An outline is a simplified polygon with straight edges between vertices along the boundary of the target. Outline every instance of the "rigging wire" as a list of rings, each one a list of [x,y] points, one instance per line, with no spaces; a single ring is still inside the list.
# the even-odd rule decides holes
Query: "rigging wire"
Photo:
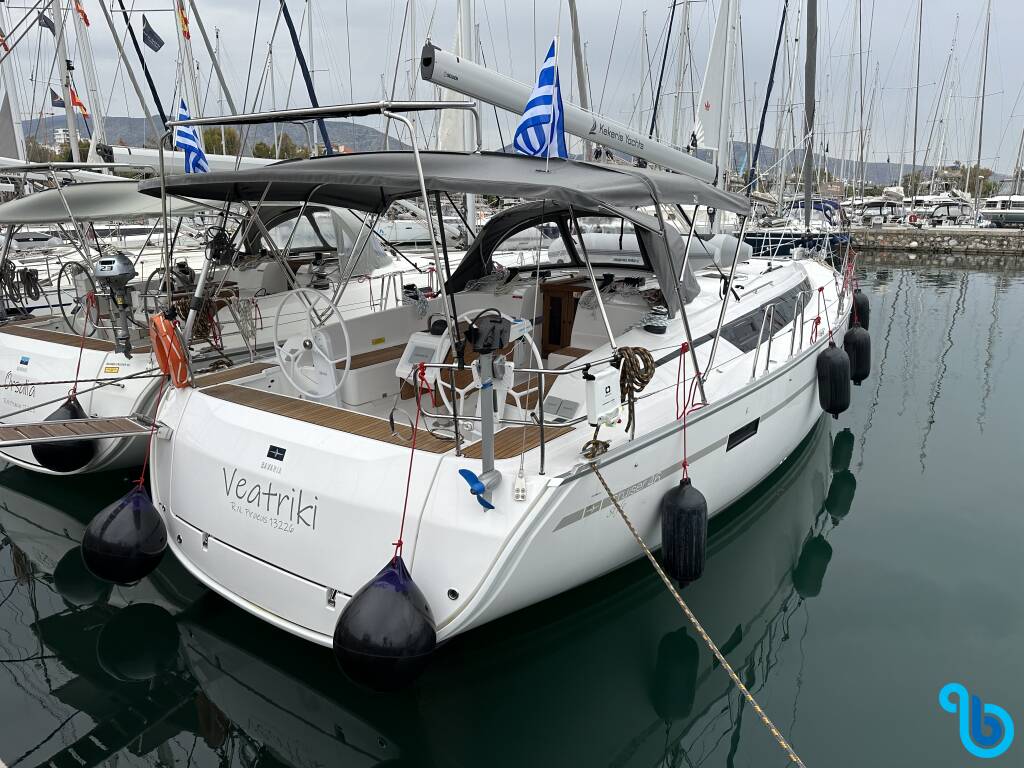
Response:
[[[620,0],[616,16],[611,43],[609,49],[608,58],[602,88],[601,97],[599,101],[597,113],[602,113],[604,99],[609,77],[611,63],[620,22],[623,0]]]

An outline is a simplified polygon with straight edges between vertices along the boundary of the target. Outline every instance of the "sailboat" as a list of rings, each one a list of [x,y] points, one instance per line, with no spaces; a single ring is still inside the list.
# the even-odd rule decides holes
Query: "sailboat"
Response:
[[[663,208],[686,203],[747,216],[749,201],[707,183],[715,169],[650,140],[644,147],[693,174],[478,152],[385,152],[317,158],[251,170],[142,182],[141,192],[258,205],[272,187],[275,200],[343,206],[375,218],[417,188],[424,211],[441,192],[497,195],[525,201],[489,219],[456,269],[445,270],[444,245],[434,245],[440,291],[421,306],[406,305],[347,319],[335,310],[356,264],[331,298],[299,289],[286,298],[306,314],[307,327],[299,333],[274,325],[275,354],[199,382],[167,388],[156,416],[163,428],[151,454],[152,493],[175,554],[195,576],[218,593],[275,626],[319,644],[332,645],[358,680],[385,686],[418,668],[436,642],[445,640],[618,568],[641,554],[611,510],[611,494],[628,503],[634,524],[653,548],[664,543],[659,525],[661,499],[676,492],[685,469],[701,486],[709,516],[719,512],[771,472],[813,428],[824,406],[837,412],[846,406],[815,388],[819,357],[846,328],[850,300],[842,274],[818,259],[740,260],[735,248],[726,291],[720,269],[696,257],[690,241],[662,219]],[[369,615],[354,606],[387,583],[403,584],[404,615],[417,624],[415,646],[377,626],[348,627]],[[423,70],[460,68],[459,86],[499,93],[508,79],[428,45]],[[540,244],[533,264],[499,269],[495,264],[507,235],[552,226],[558,237]],[[426,104],[338,106],[336,115],[423,110]],[[591,250],[583,226],[616,222],[608,248]],[[594,119],[566,108],[566,130],[589,132]],[[354,632],[360,643],[383,643],[383,657],[337,639]]]

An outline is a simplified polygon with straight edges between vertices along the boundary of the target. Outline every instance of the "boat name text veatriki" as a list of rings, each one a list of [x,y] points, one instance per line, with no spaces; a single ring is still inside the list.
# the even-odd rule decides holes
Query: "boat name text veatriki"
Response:
[[[230,478],[227,467],[222,467],[225,495],[229,499],[232,509],[248,516],[257,521],[274,528],[280,528],[283,523],[291,524],[286,530],[293,531],[295,525],[303,525],[315,531],[318,497],[313,495],[313,503],[303,503],[303,490],[291,488],[289,493],[274,490],[272,482],[267,483],[265,487],[258,481],[240,475],[237,468],[231,469]]]

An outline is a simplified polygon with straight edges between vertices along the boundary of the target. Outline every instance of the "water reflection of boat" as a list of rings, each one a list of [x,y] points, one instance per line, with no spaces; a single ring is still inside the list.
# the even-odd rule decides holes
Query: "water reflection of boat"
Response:
[[[141,756],[164,743],[165,754],[195,753],[195,765],[231,764],[268,766],[376,765],[392,761],[431,765],[475,765],[485,754],[490,765],[654,764],[686,753],[690,758],[730,747],[739,737],[738,720],[742,709],[728,681],[643,561],[609,576],[449,643],[416,687],[396,695],[369,695],[337,673],[331,654],[280,632],[209,594],[189,604],[166,598],[166,588],[145,579],[117,605],[111,600],[41,618],[35,631],[74,676],[52,693],[66,704],[87,711],[97,724],[65,742],[58,756],[86,748],[94,737]],[[763,687],[770,661],[788,640],[787,623],[804,600],[821,591],[831,552],[826,530],[849,509],[849,492],[826,501],[831,472],[848,473],[848,461],[841,456],[831,466],[828,424],[820,423],[795,453],[761,486],[717,520],[711,535],[706,576],[683,591],[686,599],[756,694]],[[160,592],[166,615],[175,614],[174,651],[127,660],[125,649],[140,632],[137,597],[148,589]],[[30,508],[50,533],[35,530],[0,513],[9,536],[35,542],[25,552],[45,553],[49,564],[73,541],[75,527],[41,502]],[[28,503],[25,496],[0,490],[0,510]],[[107,748],[83,764],[97,765],[112,754]]]
[[[115,587],[92,576],[82,563],[79,541],[97,501],[102,505],[121,492],[121,477],[112,475],[71,478],[60,484],[41,484],[37,475],[13,466],[0,472],[0,534],[11,550],[17,584],[7,597],[15,618],[27,607],[26,628],[13,620],[0,643],[6,661],[16,661],[9,673],[20,675],[19,686],[28,696],[0,729],[1,758],[10,765],[25,759],[30,765],[99,765],[124,749],[141,757],[180,733],[193,730],[180,713],[195,685],[190,677],[179,674],[177,629],[172,615],[206,592],[170,557],[148,579],[129,587]],[[40,719],[69,708],[73,715],[58,719],[52,732],[34,744],[31,739]],[[34,639],[25,643],[14,638],[22,633]]]

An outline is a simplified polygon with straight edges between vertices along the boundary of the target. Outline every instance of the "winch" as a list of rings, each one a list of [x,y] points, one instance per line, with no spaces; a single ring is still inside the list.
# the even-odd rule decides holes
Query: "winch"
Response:
[[[131,256],[119,251],[112,254],[102,256],[96,263],[93,276],[99,290],[107,295],[109,299],[115,339],[115,350],[131,358],[131,345],[129,327],[131,320],[132,306],[128,284],[137,274]]]

